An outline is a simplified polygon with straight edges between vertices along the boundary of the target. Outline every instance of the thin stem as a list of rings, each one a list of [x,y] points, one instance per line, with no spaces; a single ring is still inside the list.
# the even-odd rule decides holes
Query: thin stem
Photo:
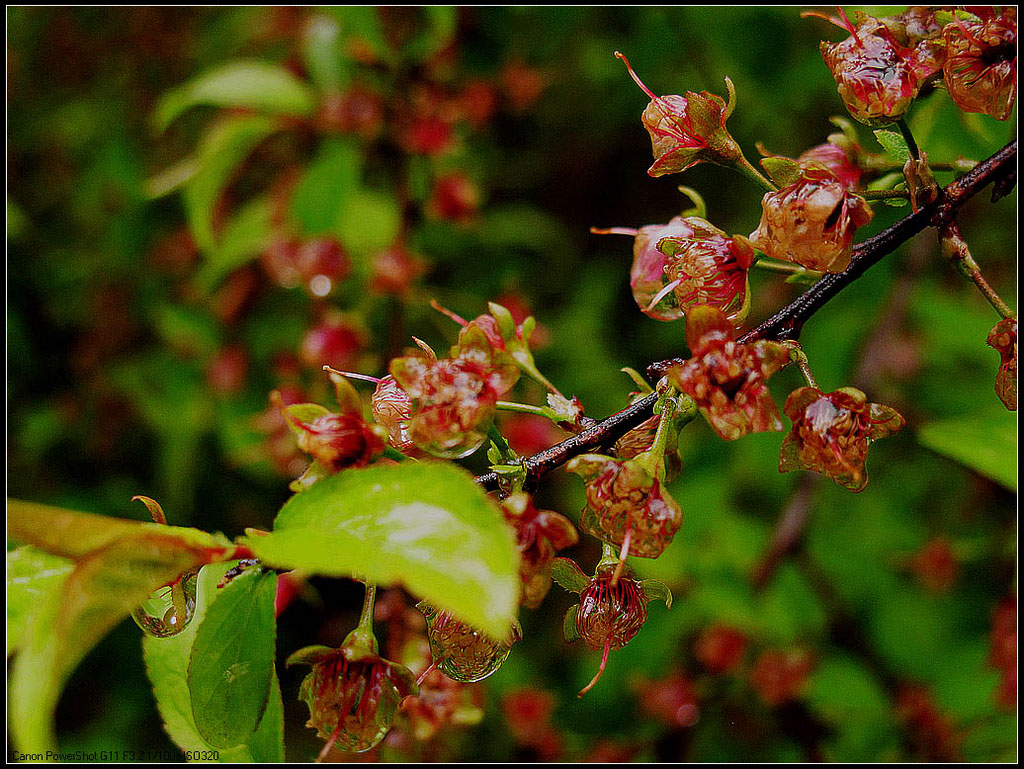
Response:
[[[796,364],[807,385],[815,389],[819,389],[818,385],[811,371],[809,361],[806,354],[802,349],[798,342],[790,342],[788,346],[790,347],[789,353],[791,361]]]
[[[920,160],[920,150],[905,118],[901,118],[897,124],[910,152],[912,158],[915,160]]]
[[[911,194],[905,190],[891,190],[867,190],[858,192],[858,195],[866,200],[878,200],[899,199],[908,200]]]
[[[604,644],[602,657],[598,671],[592,679],[578,694],[578,698],[582,698],[585,694],[593,688],[601,677],[606,667],[610,650],[611,638],[610,632]]]
[[[377,588],[375,583],[367,581],[362,609],[358,625],[358,629],[362,631],[367,631],[372,634],[374,615],[374,610],[376,591]]]
[[[942,231],[940,235],[940,242],[943,254],[954,266],[960,274],[972,281],[982,294],[1003,318],[1016,318],[1016,314],[1002,299],[986,280],[982,274],[979,266],[973,258],[968,245],[960,233],[957,223],[952,220]]]
[[[774,183],[758,170],[741,154],[739,158],[729,167],[733,168],[746,178],[758,185],[768,192],[774,192],[779,189]]]
[[[796,264],[773,260],[765,257],[760,257],[752,266],[766,271],[789,275],[796,275],[815,280],[819,279],[823,275],[820,271],[811,270]]]
[[[541,416],[551,418],[545,407],[515,402],[503,401],[497,401],[496,407],[499,411],[503,411]]]

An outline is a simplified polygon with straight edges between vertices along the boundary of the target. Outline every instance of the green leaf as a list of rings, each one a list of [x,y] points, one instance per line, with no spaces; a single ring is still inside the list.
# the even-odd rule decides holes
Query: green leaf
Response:
[[[196,279],[207,292],[212,292],[220,282],[232,272],[253,260],[269,245],[273,224],[273,205],[268,197],[262,196],[249,201],[238,209],[224,225],[219,244],[215,251],[209,255],[198,271]]]
[[[203,626],[209,608],[222,593],[216,586],[225,573],[234,563],[205,566],[198,576],[195,614],[192,622],[181,634],[165,638],[145,637],[142,644],[147,673],[151,681],[159,712],[168,735],[184,751],[209,751],[217,749],[204,740],[197,729],[192,713],[191,695],[187,684],[189,664],[198,629]],[[272,674],[270,695],[266,710],[258,728],[246,743],[240,746],[219,751],[221,762],[280,762],[284,760],[283,737],[283,705],[277,676]]]
[[[503,637],[516,615],[519,587],[518,560],[513,533],[500,510],[463,469],[443,463],[406,463],[398,465],[352,469],[326,478],[292,497],[282,508],[269,535],[245,538],[245,543],[269,567],[287,569],[301,568],[305,573],[363,578],[380,584],[402,583],[413,593],[493,637]]]
[[[369,254],[388,247],[397,239],[401,226],[401,214],[398,202],[388,193],[365,190],[353,190],[345,197],[337,216],[335,232],[349,250],[361,254]]]
[[[918,438],[921,444],[934,451],[962,464],[1016,492],[1017,488],[1017,431],[1014,416],[1005,412],[932,422],[922,427],[918,432]]]
[[[760,163],[771,180],[780,187],[785,187],[799,180],[801,173],[800,164],[792,159],[780,156],[771,156],[760,159]]]
[[[141,523],[140,530],[109,543],[81,559],[57,590],[51,590],[29,621],[22,647],[16,657],[11,675],[10,724],[15,744],[24,752],[43,753],[56,748],[53,717],[61,689],[72,671],[91,648],[111,629],[154,591],[187,571],[214,560],[224,550],[193,547],[169,531],[154,533],[141,530]]]
[[[247,108],[279,115],[308,116],[314,111],[317,102],[308,86],[282,67],[259,61],[237,61],[222,65],[166,93],[157,104],[154,117],[157,130],[162,133],[175,118],[191,107],[201,105],[224,107]]]
[[[904,137],[898,130],[886,129],[876,129],[873,132],[879,143],[888,154],[901,163],[905,163],[911,156],[910,150]]]
[[[222,588],[218,598],[209,608],[196,633],[188,669],[188,683],[193,717],[199,734],[209,743],[219,748],[227,748],[243,744],[252,736],[263,717],[271,690],[271,681],[274,676],[275,632],[274,600],[276,592],[277,575],[269,572],[246,571]]]
[[[196,529],[155,524],[74,511],[20,500],[7,499],[7,533],[10,540],[32,545],[48,553],[71,559],[81,558],[122,538],[147,534],[172,537],[186,547],[197,549],[225,548],[231,545],[226,538]]]
[[[290,213],[302,232],[308,235],[319,235],[333,233],[342,214],[342,207],[350,193],[358,189],[362,166],[362,152],[356,142],[335,139],[324,142],[318,156],[310,165],[293,192],[290,203]]]
[[[346,60],[343,54],[341,27],[337,18],[322,13],[314,13],[308,19],[303,30],[301,42],[303,59],[311,79],[322,92],[339,92],[347,80]]]
[[[24,546],[7,552],[7,653],[8,657],[19,647],[35,609],[47,600],[54,591],[58,590],[75,566],[71,561],[39,550],[31,546]]]
[[[212,224],[212,212],[224,189],[239,166],[264,139],[279,128],[278,122],[268,116],[252,115],[233,115],[226,117],[213,125],[205,136],[198,153],[198,168],[183,187],[184,204],[189,226],[197,245],[208,254],[216,254],[217,246]]]

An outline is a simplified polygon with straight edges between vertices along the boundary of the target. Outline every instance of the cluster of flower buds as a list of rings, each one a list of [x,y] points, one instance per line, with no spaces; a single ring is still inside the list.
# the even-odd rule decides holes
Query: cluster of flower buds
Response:
[[[925,84],[942,75],[946,88],[955,104],[966,112],[987,114],[1000,120],[1008,119],[1016,99],[1016,7],[975,7],[955,11],[915,7],[890,17],[880,18],[858,13],[856,26],[840,11],[839,17],[824,17],[850,33],[850,37],[838,43],[822,42],[822,55],[837,84],[839,93],[851,115],[868,126],[885,126],[901,120]]]

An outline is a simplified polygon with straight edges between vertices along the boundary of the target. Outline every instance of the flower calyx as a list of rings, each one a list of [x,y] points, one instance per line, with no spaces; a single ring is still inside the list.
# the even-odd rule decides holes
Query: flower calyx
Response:
[[[793,391],[787,399],[784,410],[793,423],[793,428],[782,442],[779,469],[783,473],[798,469],[807,469],[824,474],[838,484],[855,492],[863,490],[868,481],[865,462],[869,445],[875,440],[893,435],[903,427],[905,420],[894,408],[874,403],[868,403],[864,392],[848,386],[826,394],[814,387],[806,386]]]
[[[730,78],[725,79],[729,97],[728,102],[715,94],[705,91],[698,93],[689,91],[684,95],[656,96],[637,76],[624,55],[616,50],[615,55],[624,62],[631,77],[651,100],[642,116],[642,121],[650,136],[655,160],[647,173],[653,177],[682,172],[702,162],[708,162],[729,167],[740,167],[746,162],[741,150],[724,125],[735,107],[735,89]]]
[[[647,618],[647,607],[651,600],[664,600],[667,607],[671,609],[672,599],[671,592],[666,585],[656,580],[636,580],[630,568],[615,582],[614,575],[618,568],[618,561],[606,546],[604,556],[597,566],[593,577],[588,577],[576,563],[566,558],[555,558],[552,573],[555,581],[565,589],[579,594],[581,600],[567,611],[563,625],[565,640],[570,643],[581,638],[590,648],[604,650],[598,672],[589,684],[579,693],[580,698],[595,685],[603,673],[611,650],[621,648],[635,636]]]
[[[310,716],[306,726],[317,729],[318,736],[328,741],[320,755],[322,760],[334,745],[347,752],[360,753],[372,749],[385,737],[392,725],[399,705],[404,697],[419,692],[415,678],[408,668],[380,657],[372,633],[357,627],[338,649],[322,646],[310,646],[296,652],[287,659],[286,665],[303,664],[312,665],[312,670],[300,684],[299,697],[309,706]]]
[[[789,361],[789,352],[783,345],[765,340],[743,343],[736,341],[736,329],[720,309],[708,306],[701,306],[693,309],[687,319],[686,338],[692,355],[689,359],[668,369],[666,376],[675,388],[691,397],[712,428],[725,440],[735,440],[749,433],[784,430],[782,422],[767,385],[767,379]]]

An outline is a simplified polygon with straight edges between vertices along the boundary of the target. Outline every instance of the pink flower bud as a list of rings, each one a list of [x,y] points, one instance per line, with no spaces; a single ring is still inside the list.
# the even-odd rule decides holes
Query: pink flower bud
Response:
[[[758,229],[750,235],[752,243],[770,257],[798,264],[808,269],[839,273],[848,266],[852,255],[855,230],[872,220],[873,211],[864,199],[854,193],[831,171],[821,167],[804,167],[798,180],[777,191],[766,193],[762,200],[762,216]]]
[[[946,87],[955,104],[966,112],[987,114],[1000,120],[1008,120],[1014,105],[1017,89],[1016,6],[1006,6],[998,16],[972,21],[956,18],[944,27],[944,37],[947,49],[943,70]]]

